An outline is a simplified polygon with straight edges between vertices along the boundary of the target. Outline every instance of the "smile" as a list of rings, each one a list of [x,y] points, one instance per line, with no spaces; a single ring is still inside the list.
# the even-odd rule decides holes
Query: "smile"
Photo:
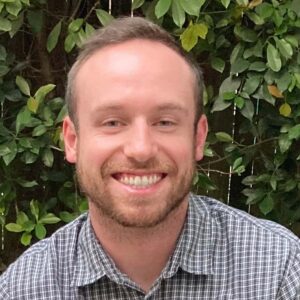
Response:
[[[131,187],[137,189],[141,189],[150,187],[154,185],[163,179],[166,175],[165,173],[165,175],[161,173],[149,174],[142,175],[130,174],[118,173],[113,176],[114,178],[123,184]]]

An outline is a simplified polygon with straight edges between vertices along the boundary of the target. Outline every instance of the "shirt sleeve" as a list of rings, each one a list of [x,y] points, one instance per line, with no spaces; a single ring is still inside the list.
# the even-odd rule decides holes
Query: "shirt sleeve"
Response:
[[[9,296],[8,292],[7,279],[6,280],[7,273],[5,273],[1,276],[0,277],[0,299],[3,300],[8,300],[10,299]]]
[[[291,255],[292,259],[288,262],[284,278],[277,297],[276,296],[276,300],[300,300],[300,245],[298,245],[298,246],[294,252],[294,255]]]

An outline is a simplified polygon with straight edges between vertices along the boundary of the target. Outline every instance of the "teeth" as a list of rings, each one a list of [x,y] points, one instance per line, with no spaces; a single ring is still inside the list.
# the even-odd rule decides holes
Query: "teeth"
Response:
[[[119,179],[120,182],[124,184],[129,185],[136,188],[141,188],[150,186],[156,183],[161,179],[161,175],[157,175],[156,174],[152,175],[145,175],[141,176],[127,175],[122,175]]]

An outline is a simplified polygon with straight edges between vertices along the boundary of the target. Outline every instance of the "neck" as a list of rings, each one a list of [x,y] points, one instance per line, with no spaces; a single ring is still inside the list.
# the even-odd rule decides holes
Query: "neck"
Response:
[[[106,217],[95,207],[90,202],[90,217],[93,228],[98,239],[106,252],[112,259],[121,272],[124,273],[136,283],[145,291],[149,290],[153,283],[159,276],[166,265],[176,246],[177,240],[182,230],[186,216],[188,204],[188,200],[186,198],[179,207],[168,215],[166,219],[155,227],[147,228],[131,228],[125,227]]]

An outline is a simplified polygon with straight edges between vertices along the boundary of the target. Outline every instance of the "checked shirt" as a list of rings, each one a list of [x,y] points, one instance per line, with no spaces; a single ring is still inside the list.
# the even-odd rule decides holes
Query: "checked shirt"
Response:
[[[96,238],[87,213],[60,229],[50,237],[37,243],[27,250],[0,278],[0,300],[16,300],[105,299],[109,300],[118,299],[158,299],[175,300],[179,299],[190,300],[200,299],[261,300],[300,300],[300,240],[286,229],[272,222],[257,219],[243,212],[227,206],[216,200],[190,194],[189,205],[186,221],[174,252],[160,276],[146,294],[124,274],[120,272],[105,252]]]

